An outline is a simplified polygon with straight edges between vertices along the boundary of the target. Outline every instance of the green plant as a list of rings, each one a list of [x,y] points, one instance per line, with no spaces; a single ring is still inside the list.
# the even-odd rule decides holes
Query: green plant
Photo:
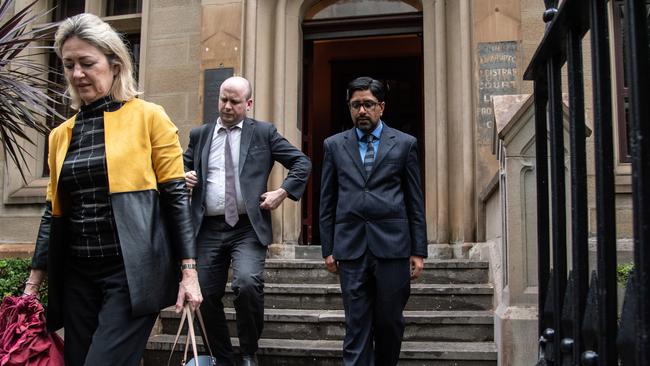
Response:
[[[61,98],[61,86],[48,79],[48,73],[53,72],[48,65],[38,61],[33,56],[50,53],[52,48],[39,45],[51,39],[56,23],[40,27],[33,26],[43,14],[32,15],[32,8],[38,1],[32,2],[11,16],[14,0],[0,0],[0,19],[7,19],[0,26],[0,139],[5,152],[17,166],[21,176],[25,180],[24,168],[28,165],[25,156],[30,155],[21,141],[26,141],[31,144],[36,144],[26,131],[30,129],[44,135],[50,131],[46,122],[49,117],[62,118],[56,110],[57,100]]]
[[[6,296],[18,296],[22,294],[25,282],[29,274],[30,259],[11,258],[9,259],[0,259],[0,297],[4,298]],[[47,281],[41,285],[39,293],[40,300],[45,307],[47,303]]]
[[[631,263],[627,263],[625,264],[621,264],[617,266],[617,281],[620,285],[624,286],[626,285],[631,273],[634,269],[634,265]]]

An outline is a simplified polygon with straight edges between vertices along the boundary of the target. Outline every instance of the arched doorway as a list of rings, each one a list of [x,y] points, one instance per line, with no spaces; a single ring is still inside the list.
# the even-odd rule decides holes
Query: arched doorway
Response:
[[[369,76],[383,81],[387,86],[386,108],[383,119],[388,125],[418,137],[424,136],[422,16],[421,5],[416,1],[378,0],[371,1],[345,0],[318,2],[306,12],[302,26],[303,32],[303,112],[302,133],[303,151],[310,156],[313,164],[312,177],[302,201],[301,244],[320,244],[318,229],[318,211],[323,140],[327,137],[350,128],[352,124],[346,104],[345,90],[349,81],[358,76]],[[420,137],[420,161],[424,156],[424,139]]]

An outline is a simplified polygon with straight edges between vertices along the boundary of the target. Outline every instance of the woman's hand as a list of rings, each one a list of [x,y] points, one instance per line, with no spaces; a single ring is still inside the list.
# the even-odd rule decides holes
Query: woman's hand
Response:
[[[28,278],[25,284],[25,288],[22,295],[29,295],[38,296],[39,290],[42,283],[46,275],[45,271],[36,269],[32,269]]]
[[[187,302],[193,312],[195,311],[201,303],[203,299],[200,288],[196,268],[182,269],[182,279],[179,285],[179,290],[175,307],[176,313],[180,313],[184,306],[185,302]],[[183,260],[183,264],[195,264],[194,260]]]

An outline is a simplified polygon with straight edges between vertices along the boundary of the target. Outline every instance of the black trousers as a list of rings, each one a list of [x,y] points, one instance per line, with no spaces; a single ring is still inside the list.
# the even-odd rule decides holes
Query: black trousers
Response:
[[[197,263],[199,279],[204,300],[200,308],[204,319],[210,344],[218,365],[231,365],[233,361],[233,352],[225,316],[223,302],[229,269],[232,264],[233,275],[231,284],[234,295],[237,331],[242,354],[255,354],[263,327],[264,307],[264,267],[267,248],[260,243],[247,216],[241,214],[237,224],[234,228],[226,224],[222,216],[204,217],[197,239]]]
[[[339,274],[345,313],[346,331],[343,347],[343,362],[345,366],[354,365],[360,366],[377,365],[395,366],[398,362],[405,325],[403,311],[410,295],[410,259],[383,259],[375,257],[369,250],[359,258],[354,260],[339,261]]]
[[[122,257],[90,258],[68,257],[66,265],[64,300],[64,353],[66,366],[112,366],[116,365],[127,366],[137,366],[141,360],[149,335],[158,314],[153,314],[137,317],[131,316],[130,296]]]

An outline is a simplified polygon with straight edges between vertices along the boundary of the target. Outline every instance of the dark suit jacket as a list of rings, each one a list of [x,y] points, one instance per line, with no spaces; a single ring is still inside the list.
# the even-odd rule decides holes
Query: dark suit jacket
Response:
[[[323,258],[331,255],[338,260],[351,260],[360,257],[367,248],[378,258],[405,258],[413,255],[427,257],[427,242],[423,198],[417,154],[417,140],[411,136],[389,127],[384,123],[383,129],[372,172],[367,179],[359,152],[358,139],[354,128],[325,139],[320,202],[320,233]]]
[[[290,199],[298,200],[303,194],[311,168],[311,163],[307,157],[278,133],[275,127],[269,123],[246,118],[242,127],[240,147],[239,168],[240,187],[247,214],[261,243],[266,246],[272,242],[271,216],[270,211],[260,209],[260,195],[267,191],[267,181],[274,162],[278,162],[289,170],[286,178],[281,186],[286,190]],[[211,122],[191,130],[189,145],[184,154],[185,171],[196,170],[199,183],[193,188],[191,206],[196,235],[201,225],[205,209],[206,184],[210,146],[217,122]]]

